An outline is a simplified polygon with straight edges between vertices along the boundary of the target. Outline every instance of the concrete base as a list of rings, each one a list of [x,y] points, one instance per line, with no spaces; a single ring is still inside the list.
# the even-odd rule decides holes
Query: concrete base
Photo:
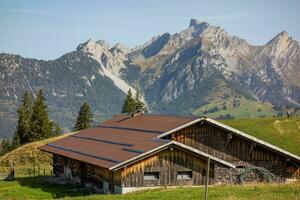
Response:
[[[193,186],[189,185],[187,186],[161,186],[145,187],[122,187],[122,194],[132,193],[133,192],[146,190],[155,189],[170,188],[188,187],[204,187],[203,185],[199,186]]]

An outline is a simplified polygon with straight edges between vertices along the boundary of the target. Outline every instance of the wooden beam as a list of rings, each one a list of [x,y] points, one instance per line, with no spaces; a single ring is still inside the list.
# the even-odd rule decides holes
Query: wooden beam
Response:
[[[228,133],[226,137],[226,143],[225,147],[227,148],[228,145],[232,139],[232,134],[230,133]]]
[[[251,146],[249,151],[248,156],[250,156],[254,150],[254,149],[256,146],[256,144],[255,143],[251,143]]]
[[[207,200],[208,198],[208,191],[209,177],[210,162],[210,157],[208,157],[207,163],[206,178],[205,193],[205,195],[204,200]]]

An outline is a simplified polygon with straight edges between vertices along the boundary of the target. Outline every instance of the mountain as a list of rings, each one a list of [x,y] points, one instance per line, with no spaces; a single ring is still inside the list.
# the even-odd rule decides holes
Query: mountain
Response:
[[[89,40],[79,45],[75,51],[68,53],[57,59],[48,61],[25,58],[15,55],[0,53],[0,68],[1,72],[0,81],[0,135],[11,135],[15,127],[16,115],[16,110],[23,92],[27,90],[34,92],[39,88],[43,88],[48,102],[51,117],[62,125],[65,130],[71,130],[80,105],[84,101],[88,101],[91,105],[96,117],[96,121],[102,120],[120,112],[124,97],[129,88],[140,91],[143,95],[151,112],[182,114],[206,115],[216,118],[228,118],[260,117],[276,115],[287,107],[296,108],[300,106],[300,56],[299,43],[288,35],[284,30],[264,45],[260,46],[253,46],[243,39],[230,35],[223,29],[198,20],[192,19],[187,29],[177,33],[165,33],[154,37],[144,44],[130,49],[121,44],[111,46],[102,40],[97,41]]]
[[[123,49],[119,46],[110,47],[102,41],[94,41],[90,40],[85,43],[79,45],[76,51],[68,53],[57,59],[50,61],[22,58],[24,57],[7,54],[0,54],[0,69],[1,73],[0,82],[0,105],[0,126],[1,136],[7,136],[12,134],[14,130],[16,122],[16,111],[24,91],[28,90],[34,93],[39,87],[43,89],[49,108],[51,118],[58,122],[63,126],[64,130],[70,130],[74,126],[74,122],[81,104],[85,101],[90,103],[97,121],[105,119],[120,111],[125,95],[130,86],[117,76],[117,67],[123,67]],[[111,70],[112,68],[116,71]]]
[[[238,104],[245,102],[250,105],[258,104],[264,105],[261,109],[266,108],[271,111],[270,105],[277,107],[298,107],[300,102],[300,58],[299,43],[288,36],[286,32],[280,33],[264,46],[252,46],[244,40],[235,36],[231,36],[224,30],[219,27],[212,26],[205,22],[200,22],[192,18],[189,28],[179,33],[172,34],[166,33],[152,39],[144,45],[134,50],[129,57],[136,66],[139,66],[140,73],[138,82],[143,91],[152,111],[156,112],[187,113],[201,113],[201,107],[221,99],[225,100],[221,103],[225,108],[235,107],[235,105],[228,105],[228,99]],[[128,77],[128,81],[137,82]],[[219,110],[223,108],[218,107]]]

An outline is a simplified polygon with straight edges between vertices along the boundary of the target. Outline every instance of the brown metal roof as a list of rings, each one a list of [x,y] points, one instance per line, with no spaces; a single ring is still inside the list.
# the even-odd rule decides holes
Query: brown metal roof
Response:
[[[181,126],[196,119],[196,117],[184,117],[159,115],[143,114],[133,117],[129,115],[122,115],[124,114],[115,116],[111,119],[104,122],[99,126],[87,129],[67,137],[45,145],[40,148],[41,150],[86,162],[100,166],[105,168],[109,168],[160,146],[169,141],[157,139],[157,135]]]
[[[106,121],[101,124],[103,126],[114,126],[126,128],[130,129],[135,129],[147,131],[152,132],[163,133],[183,125],[197,119],[197,117],[191,116],[179,116],[165,115],[143,114],[137,115],[139,116],[131,117],[130,115],[120,114],[111,119]]]

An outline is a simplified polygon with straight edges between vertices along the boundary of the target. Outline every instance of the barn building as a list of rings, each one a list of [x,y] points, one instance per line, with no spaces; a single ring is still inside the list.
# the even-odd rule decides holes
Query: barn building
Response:
[[[300,157],[282,149],[235,129],[208,118],[145,114],[134,114],[130,115],[119,114],[97,126],[90,128],[43,146],[39,149],[53,154],[53,171],[56,176],[61,176],[73,182],[90,187],[101,193],[126,193],[151,187],[170,186],[201,185],[205,184],[207,172],[207,162],[210,161],[208,184],[227,183],[239,183],[257,181],[274,181],[283,182],[289,179],[300,179]]]

